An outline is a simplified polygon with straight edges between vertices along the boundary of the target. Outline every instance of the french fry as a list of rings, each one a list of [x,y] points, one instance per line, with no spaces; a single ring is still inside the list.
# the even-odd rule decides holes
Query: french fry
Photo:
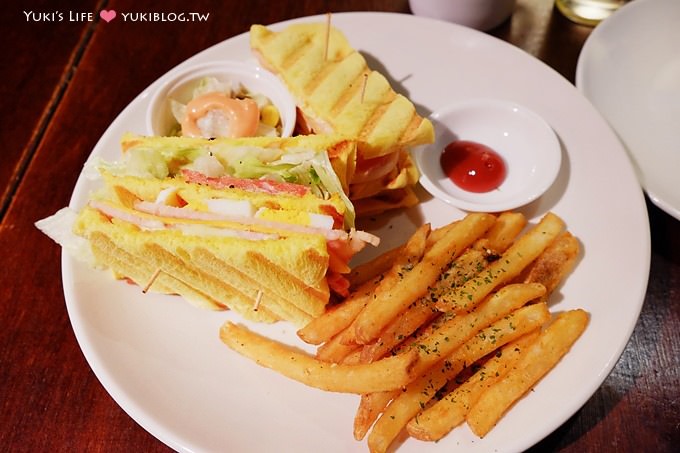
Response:
[[[467,416],[467,422],[472,431],[479,437],[485,436],[496,424],[509,407],[530,390],[541,378],[557,364],[583,332],[587,325],[589,316],[584,310],[576,309],[559,314],[554,321],[541,333],[539,337],[532,345],[528,346],[514,369],[509,372],[498,382],[484,392],[470,410]]]
[[[448,294],[443,296],[437,301],[436,306],[439,310],[457,312],[469,311],[482,301],[484,297],[498,287],[510,281],[516,276],[545,250],[548,246],[563,230],[565,226],[563,221],[553,213],[547,213],[538,224],[520,238],[502,254],[500,258],[489,266],[484,272]]]
[[[396,257],[390,269],[385,274],[375,291],[384,290],[390,288],[400,280],[402,274],[415,266],[421,259],[427,247],[427,238],[430,233],[430,224],[425,224],[418,228],[406,243],[398,257]]]
[[[437,440],[463,421],[475,394],[476,390],[464,387],[459,390],[454,391],[453,395],[446,397],[431,408],[418,415],[417,419],[412,419],[407,426],[410,436],[423,440]],[[546,288],[546,294],[537,299],[538,302],[546,302],[548,297],[572,268],[579,251],[578,241],[568,232],[564,232],[552,243],[546,249],[525,271],[522,280],[526,283],[532,282],[543,284]],[[545,317],[550,315],[545,307]],[[484,382],[488,384],[492,381],[488,379]],[[527,310],[531,307],[526,307],[520,310]]]
[[[380,294],[388,292],[403,279],[403,275],[411,271],[421,259],[427,247],[427,239],[430,233],[430,226],[427,224],[419,228],[409,239],[403,248],[400,256],[396,258],[393,265],[384,275],[379,284],[374,291],[372,300],[367,305],[367,307],[380,302],[377,301],[376,294]],[[342,338],[356,344],[356,324],[361,313],[361,311],[355,320],[351,329],[348,329],[347,335]],[[368,308],[365,308],[362,312]]]
[[[478,360],[508,342],[512,341],[525,334],[539,328],[549,319],[549,313],[545,304],[534,304],[519,309],[477,332],[474,336],[411,383],[389,404],[380,418],[375,424],[368,438],[370,451],[385,451],[404,426],[417,415],[447,382],[455,377],[468,365]],[[373,411],[383,411],[373,407]]]
[[[403,245],[401,245],[381,254],[369,261],[354,267],[347,276],[350,283],[350,288],[356,288],[368,281],[374,279],[390,269],[394,260],[403,252]]]
[[[427,321],[438,314],[431,306],[431,301],[421,298],[402,314],[399,318],[394,320],[375,342],[362,348],[361,355],[361,361],[366,363],[378,360],[386,355],[390,350]],[[363,395],[362,396],[354,421],[354,435],[357,440],[363,439],[372,425],[387,405],[399,393],[389,392],[380,392]],[[456,260],[458,270],[451,275],[457,275],[461,282],[478,268],[478,259],[484,255],[480,250],[468,250]]]
[[[472,338],[446,358],[442,366],[456,368],[458,362],[466,366],[477,361],[500,347],[521,337],[545,325],[550,319],[550,313],[545,303],[527,305],[520,308],[507,315],[480,331]],[[427,373],[431,374],[442,371],[434,368]],[[449,379],[455,377],[449,373]]]
[[[409,347],[418,351],[420,359],[414,367],[414,371],[419,375],[455,350],[482,329],[527,303],[545,294],[545,286],[535,283],[506,285],[495,293],[487,297],[485,301],[478,306],[476,310],[466,315],[455,315],[440,325],[426,337],[419,339]]]
[[[297,331],[301,340],[317,346],[315,358],[291,346],[276,342],[229,322],[223,325],[219,336],[230,348],[261,365],[299,382],[328,391],[361,394],[352,432],[358,441],[366,437],[371,453],[385,453],[404,428],[411,437],[436,442],[465,420],[476,435],[484,437],[504,413],[561,359],[587,326],[588,314],[580,309],[558,315],[551,324],[547,300],[574,266],[580,251],[578,242],[565,228],[565,223],[551,212],[523,234],[528,222],[522,213],[505,212],[497,215],[474,213],[435,230],[426,224],[417,229],[405,244],[388,251],[365,264],[354,268],[349,275],[351,295]]]
[[[346,329],[317,348],[316,357],[319,360],[330,363],[343,363],[348,356],[354,352],[360,350],[361,346],[350,341],[352,332]]]
[[[479,239],[467,250],[453,262],[449,269],[444,271],[428,294],[411,305],[387,326],[376,341],[369,345],[364,346],[362,353],[362,361],[369,362],[381,358],[419,328],[435,318],[438,314],[433,305],[440,295],[463,284],[488,266],[488,261],[506,250],[525,226],[527,222],[523,214],[511,212],[505,212],[500,214],[493,226],[489,229],[484,238]]]
[[[460,285],[475,275],[486,266],[485,254],[482,250],[470,248],[455,260],[452,264],[440,277],[426,295],[412,304],[396,318],[391,321],[376,340],[372,343],[363,347],[361,355],[363,363],[373,361],[385,356],[394,348],[416,331],[420,327],[426,324],[440,314],[434,307],[434,302],[440,293]]]
[[[349,297],[339,304],[329,309],[325,313],[311,321],[302,328],[298,330],[297,334],[302,340],[309,344],[321,344],[329,340],[340,332],[348,327],[368,302],[373,292],[381,280],[378,276],[365,282],[358,288],[352,292]]]
[[[438,314],[433,305],[439,295],[461,285],[488,266],[488,261],[508,248],[527,223],[526,219],[522,213],[505,212],[500,214],[493,225],[483,238],[479,239],[453,262],[440,276],[438,280],[425,296],[412,304],[385,328],[378,339],[372,343],[364,346],[361,353],[362,361],[369,362],[383,357],[391,350],[411,335],[420,327],[435,318]]]
[[[477,317],[461,318],[444,326],[438,326],[442,329],[449,328],[450,338],[446,332],[440,333],[441,337],[447,338],[446,343],[438,353],[444,354],[448,351],[453,349],[465,339],[465,335],[471,334],[470,328],[474,329],[476,321],[489,322],[494,318],[512,310],[512,308],[502,308],[505,298],[515,298],[514,303],[508,307],[519,306],[529,300],[542,294],[543,288],[539,285],[531,285],[526,287],[520,286],[511,287],[498,295],[486,311],[481,310],[482,316]],[[363,398],[355,418],[355,431],[364,435],[370,424],[374,422],[375,418],[370,418],[367,414],[377,417],[384,408],[389,399],[372,397],[374,398]],[[377,360],[386,349],[382,339],[389,338],[394,342],[399,342],[398,335],[401,322],[410,324],[406,319],[401,318],[399,322],[393,324],[395,332],[387,336],[383,336],[374,344],[365,346],[362,352],[362,361]],[[409,327],[417,327],[419,313],[414,310],[406,310],[405,317],[415,316],[415,322]],[[435,340],[429,343],[418,344],[419,351],[428,351],[439,341]],[[472,268],[476,267],[475,260],[469,262],[462,257],[464,265],[468,267],[468,271],[472,272]],[[437,356],[426,354],[424,360],[431,364],[433,360],[437,361]],[[461,272],[457,274],[462,280],[469,278],[466,272]],[[365,354],[375,354],[375,356],[367,358]],[[480,254],[478,250],[472,254]],[[455,335],[463,333],[459,338]],[[501,309],[492,314],[493,310]],[[485,321],[484,316],[489,316]]]
[[[501,378],[517,361],[524,348],[535,340],[539,334],[538,329],[534,329],[531,333],[527,334],[512,342],[503,346],[496,355],[491,358],[466,381],[432,405],[410,420],[406,427],[410,436],[420,440],[431,441],[438,441],[454,428],[464,422],[469,409],[483,391],[487,389]],[[523,310],[531,310],[533,306],[524,308]],[[546,316],[549,317],[546,307]]]
[[[475,276],[480,272],[489,264],[488,260],[494,252],[487,249],[483,250],[475,248],[469,248],[464,252],[444,270],[430,290],[425,296],[436,300],[440,295],[448,292],[464,283]]]
[[[365,282],[374,278],[388,271],[392,266],[394,262],[403,252],[405,245],[401,245],[389,250],[367,262],[354,267],[347,276],[351,288],[357,287]],[[435,243],[441,239],[458,221],[455,221],[440,228],[434,229],[428,236],[426,246],[427,250]]]
[[[442,226],[438,228],[432,230],[428,238],[426,246],[426,250],[428,250],[436,243],[446,236],[460,221],[459,219],[448,224]]]
[[[355,365],[361,363],[361,349],[356,349],[358,350],[353,351],[345,356],[340,363],[346,364],[349,365]]]
[[[428,287],[432,285],[445,267],[491,227],[495,221],[495,217],[490,214],[473,213],[468,215],[451,229],[425,253],[422,260],[411,269],[405,271],[401,274],[398,282],[384,291],[376,291],[374,300],[361,311],[355,320],[355,334],[357,343],[368,344],[378,337],[385,326],[402,312],[414,301],[424,295]]]
[[[544,300],[555,290],[573,268],[580,250],[578,240],[568,232],[565,231],[551,243],[541,255],[526,269],[522,281],[527,282],[537,282],[542,284],[546,287],[547,291]]]
[[[477,243],[472,247],[490,249],[495,252],[503,252],[509,247],[527,224],[527,219],[522,213],[516,212],[504,212],[499,214],[493,226],[489,229],[484,238]]]
[[[397,396],[399,391],[386,391],[384,392],[377,392],[361,395],[361,399],[354,421],[354,438],[357,440],[362,440],[368,432],[371,427],[391,400]]]
[[[370,297],[370,291],[375,290],[378,281],[382,284],[382,290],[392,285],[403,267],[415,262],[421,257],[425,247],[432,246],[431,241],[439,239],[451,229],[451,224],[433,231],[427,236],[427,229],[422,227],[416,231],[405,245],[399,248],[399,258],[391,250],[382,256],[387,256],[394,261],[386,277],[377,278],[365,283],[345,301],[314,320],[297,333],[307,343],[319,344],[323,341],[329,342],[320,347],[317,359],[339,363],[356,350],[348,345],[354,343],[354,335],[349,333],[351,329],[340,335],[336,335],[343,329],[347,328],[348,324],[365,305]],[[405,338],[421,325],[438,313],[423,305],[429,301],[422,299],[410,307],[401,319],[394,320],[391,324],[393,330],[387,329],[385,337],[364,348],[366,350],[361,361],[369,362],[384,356],[401,339]],[[458,265],[454,272],[449,270],[443,275],[454,275],[458,279],[453,282],[448,278],[440,279],[438,286],[448,286],[452,284],[459,284],[464,279],[470,278],[472,272],[480,270],[480,262],[485,253],[481,250],[469,249],[455,261]],[[494,223],[492,237],[499,237],[504,240],[509,237],[511,225],[520,223],[515,220],[524,217],[520,214],[514,215],[503,213],[504,221],[499,223],[500,229]],[[381,270],[385,269],[385,259],[380,259]],[[500,243],[495,238],[493,243]],[[336,337],[330,338],[331,333]]]
[[[414,263],[418,262],[421,258],[426,246],[426,241],[430,231],[429,223],[417,229],[405,245],[400,256],[395,261],[391,269],[378,279],[374,291],[386,291],[398,281],[402,273],[413,267]],[[359,347],[356,343],[355,338],[354,320],[351,320],[348,326],[320,347],[317,352],[317,359],[337,363],[342,362],[344,358]],[[371,292],[367,293],[361,291],[357,297],[362,301],[362,307],[372,302]],[[356,310],[354,306],[359,304],[351,299],[349,303],[353,305],[352,311]],[[348,314],[350,309],[338,309]],[[309,338],[309,331],[301,333]],[[346,316],[342,319],[343,323],[350,318]],[[327,332],[336,329],[330,329],[326,324]],[[321,337],[317,334],[317,339]]]
[[[415,332],[419,327],[433,319],[439,314],[431,306],[427,300],[420,299],[397,318],[390,323],[381,334],[373,343],[363,346],[361,350],[361,362],[368,363],[379,359],[385,356],[393,349]]]
[[[414,378],[413,369],[418,361],[418,353],[402,354],[371,363],[354,365],[332,364],[318,360],[290,346],[272,340],[228,321],[220,328],[220,338],[229,347],[236,352],[254,361],[259,365],[273,370],[281,374],[306,385],[328,391],[336,392],[360,394],[400,389]]]

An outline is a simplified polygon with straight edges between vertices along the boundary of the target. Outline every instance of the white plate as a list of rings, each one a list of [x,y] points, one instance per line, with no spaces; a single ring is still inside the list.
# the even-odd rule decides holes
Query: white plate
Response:
[[[351,43],[368,57],[370,64],[386,73],[397,90],[410,96],[425,116],[453,101],[482,97],[511,99],[537,112],[552,125],[562,144],[563,162],[557,181],[545,195],[521,210],[533,221],[550,209],[562,217],[582,243],[585,254],[566,283],[551,300],[554,312],[582,306],[592,314],[590,326],[562,362],[481,441],[463,426],[436,444],[407,439],[398,452],[464,451],[468,452],[517,451],[528,448],[562,424],[591,397],[616,363],[636,323],[646,289],[650,256],[650,239],[644,197],[620,142],[597,111],[570,83],[546,65],[513,46],[482,33],[451,24],[407,15],[372,13],[335,14],[332,22],[346,33]],[[66,303],[76,336],[89,364],[108,392],[139,424],[172,448],[183,451],[330,452],[367,451],[366,443],[353,440],[352,425],[358,396],[326,393],[284,378],[243,358],[221,344],[217,332],[224,320],[239,320],[234,314],[199,310],[172,296],[142,295],[139,288],[111,280],[106,272],[91,270],[64,256],[62,264]],[[417,208],[377,220],[373,225],[383,237],[383,250],[402,241],[424,220],[438,227],[462,216],[463,212],[435,199],[427,199]],[[142,132],[149,95],[172,75],[173,70],[150,86],[120,114],[103,136],[91,154],[111,159],[119,157],[119,137],[126,131]],[[186,64],[224,58],[250,60],[247,34],[221,43],[193,57]],[[259,332],[312,351],[296,339],[294,329],[285,323],[272,326],[251,326]],[[80,175],[70,206],[82,207],[93,184]],[[499,73],[498,67],[513,69]],[[410,39],[401,39],[407,30]]]
[[[637,168],[639,180],[653,202],[675,218],[680,219],[680,185],[677,180],[680,169],[680,2],[676,0],[636,0],[623,7],[595,28],[587,40],[579,57],[576,74],[576,85],[592,102],[620,136]],[[602,179],[606,179],[609,172],[604,166]]]

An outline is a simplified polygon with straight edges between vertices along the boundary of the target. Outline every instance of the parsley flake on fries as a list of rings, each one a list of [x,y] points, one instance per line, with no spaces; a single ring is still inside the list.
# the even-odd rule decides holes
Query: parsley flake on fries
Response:
[[[478,437],[485,436],[511,407],[558,364],[587,326],[588,314],[579,308],[555,315],[549,309],[550,298],[573,269],[580,253],[579,241],[567,230],[563,219],[550,212],[535,225],[528,226],[524,215],[510,212],[497,215],[474,213],[435,230],[424,224],[403,244],[350,271],[350,296],[298,330],[299,339],[318,346],[314,357],[228,322],[221,328],[221,340],[237,352],[292,379],[326,391],[357,393],[361,395],[354,421],[353,435],[358,441],[366,437],[370,453],[385,453],[402,433],[423,441],[437,441],[465,422]]]

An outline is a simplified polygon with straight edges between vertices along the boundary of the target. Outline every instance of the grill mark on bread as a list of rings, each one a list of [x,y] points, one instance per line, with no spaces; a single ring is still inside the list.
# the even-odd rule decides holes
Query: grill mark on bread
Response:
[[[209,268],[209,272],[216,276],[229,276],[232,278],[236,277],[242,280],[241,284],[251,290],[253,297],[249,297],[248,300],[250,305],[248,309],[252,310],[253,303],[258,293],[262,294],[260,302],[260,309],[264,308],[269,311],[282,318],[290,320],[297,324],[307,322],[312,318],[302,311],[286,300],[276,295],[260,282],[256,281],[245,273],[214,255],[206,249],[200,248],[196,248],[193,255],[195,260],[203,266]]]
[[[300,46],[296,48],[292,52],[287,55],[283,56],[282,61],[281,68],[285,71],[289,70],[292,67],[304,56],[310,52],[310,48],[313,47],[313,41],[310,39],[308,39]]]
[[[143,285],[151,276],[156,268],[145,259],[116,244],[117,243],[102,231],[92,231],[89,238],[94,254],[101,253],[100,260],[107,263],[110,268],[120,275],[129,278],[139,285]],[[193,304],[202,308],[217,309],[224,309],[228,307],[169,273],[162,272],[151,286],[152,291],[167,294],[177,294]],[[275,321],[266,313],[261,313],[259,319],[265,322],[271,322]]]
[[[364,70],[360,72],[343,92],[341,96],[336,102],[330,110],[330,114],[334,116],[338,116],[344,111],[345,107],[353,98],[361,96],[363,89],[364,83],[368,83],[368,78],[371,72],[367,67]],[[366,76],[366,82],[363,81]]]
[[[335,61],[325,63],[321,69],[307,85],[304,92],[311,98],[310,100],[325,118],[323,119],[330,119],[334,116],[331,113],[333,107],[349,88],[354,80],[361,76],[367,69],[366,63],[363,57],[357,52],[352,52],[347,54]]]
[[[159,244],[151,242],[143,246],[145,256],[149,256],[155,266],[161,267],[187,285],[218,297],[220,302],[247,317],[252,315],[252,297],[242,291],[243,288],[237,287],[230,282],[217,278],[203,271],[191,262],[183,259]],[[259,311],[273,318],[279,318],[266,307],[262,307]]]
[[[321,62],[320,68],[303,88],[303,94],[310,97],[314,96],[319,86],[330,76],[337,74],[341,74],[352,62],[351,58],[357,55],[353,52],[342,56],[339,59],[332,61]],[[317,62],[317,60],[308,57],[311,55],[308,55],[307,62]],[[359,72],[363,69],[362,67]]]
[[[394,100],[397,98],[397,93],[392,90],[390,90],[386,95],[383,103],[382,103],[375,108],[367,121],[363,126],[359,135],[359,139],[366,140],[367,138],[380,122],[381,119]]]
[[[327,283],[323,280],[324,287],[318,288],[310,286],[296,276],[277,266],[260,253],[250,251],[246,254],[254,263],[270,274],[272,283],[277,282],[286,282],[295,288],[299,297],[294,301],[296,306],[300,309],[314,317],[321,315],[325,311],[325,307],[329,297],[328,292]]]
[[[399,138],[398,142],[401,144],[406,144],[408,143],[417,137],[417,133],[422,123],[423,118],[418,115],[416,111],[414,111],[409,123]]]
[[[92,232],[89,239],[91,248],[95,257],[98,262],[106,263],[109,268],[113,271],[117,278],[127,278],[140,285],[148,273],[144,269],[143,263],[135,257],[119,248],[104,234],[100,232]],[[154,292],[166,294],[174,294],[175,292],[166,282],[172,276],[165,276],[164,279],[160,274],[154,281],[151,287]]]
[[[144,243],[138,246],[117,242],[117,233],[109,234],[100,230],[92,230],[88,236],[93,250],[103,254],[97,258],[118,274],[129,278],[140,286],[148,282],[152,274],[159,268],[163,269],[150,287],[151,291],[166,294],[177,294],[197,307],[215,310],[232,309],[240,313],[246,318],[254,321],[271,323],[281,319],[267,308],[254,312],[250,310],[252,304],[250,298],[226,283],[202,273],[195,267],[185,262],[178,256],[156,243]]]
[[[260,302],[258,312],[264,310],[271,313],[279,318],[292,320],[296,324],[310,321],[311,317],[300,310],[287,300],[277,295],[268,288],[258,282],[250,276],[224,260],[219,258],[205,248],[198,247],[192,252],[192,257],[197,264],[207,269],[207,273],[213,278],[219,277],[224,278],[238,279],[238,282],[234,281],[230,282],[233,285],[242,285],[245,290],[252,294],[243,294],[244,300],[242,310],[253,311],[253,305],[257,296],[258,292],[262,293]]]

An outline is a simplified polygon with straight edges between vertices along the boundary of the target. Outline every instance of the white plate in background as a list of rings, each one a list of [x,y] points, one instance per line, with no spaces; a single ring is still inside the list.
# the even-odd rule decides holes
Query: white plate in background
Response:
[[[484,439],[478,439],[465,427],[460,427],[436,444],[407,439],[396,452],[453,452],[522,451],[539,441],[571,417],[601,385],[622,353],[639,315],[647,284],[650,256],[650,238],[644,198],[625,150],[603,118],[576,88],[552,69],[514,46],[480,32],[452,24],[406,15],[383,13],[333,14],[333,24],[345,32],[353,46],[366,56],[371,66],[387,75],[397,91],[410,96],[425,117],[449,103],[482,97],[499,98],[520,103],[542,116],[553,128],[562,146],[562,166],[556,181],[542,197],[521,209],[533,223],[548,210],[560,215],[583,246],[583,256],[566,282],[551,299],[552,312],[582,307],[592,314],[590,325],[567,356],[529,395],[518,403]],[[139,288],[111,279],[107,272],[91,270],[64,255],[62,265],[65,299],[76,337],[93,371],[118,404],[143,427],[167,445],[179,451],[332,452],[367,451],[366,443],[353,440],[352,425],[359,396],[328,393],[291,381],[236,354],[219,342],[218,329],[227,320],[240,321],[233,313],[202,311],[173,296],[142,295]],[[463,212],[423,193],[423,203],[409,211],[381,217],[366,224],[383,237],[381,251],[402,242],[424,221],[438,227],[461,217]],[[91,156],[115,159],[119,156],[119,138],[126,131],[143,133],[145,113],[151,94],[177,71],[177,67],[150,86],[119,115],[95,147]],[[247,33],[200,52],[182,65],[221,59],[251,60]],[[246,323],[260,333],[312,351],[295,337],[295,329],[287,324],[257,325]],[[70,205],[76,208],[83,206],[94,183],[80,175]],[[324,21],[326,16],[298,19]]]
[[[637,169],[638,178],[651,200],[662,209],[680,220],[680,93],[680,0],[635,0],[625,5],[595,28],[586,41],[579,57],[576,74],[576,85],[605,117],[623,141]],[[603,176],[609,174],[608,168],[603,167]]]

